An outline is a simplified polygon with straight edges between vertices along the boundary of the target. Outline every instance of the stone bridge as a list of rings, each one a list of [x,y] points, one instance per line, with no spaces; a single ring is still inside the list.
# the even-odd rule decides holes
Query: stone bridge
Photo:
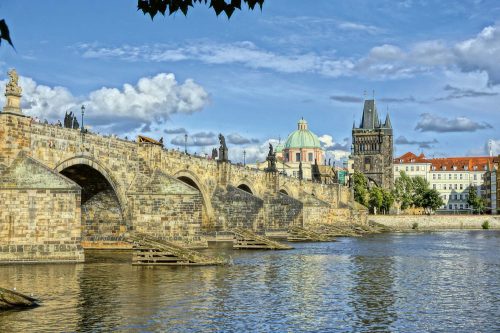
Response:
[[[37,123],[20,113],[2,112],[0,116],[0,261],[13,260],[83,260],[82,244],[99,240],[113,241],[129,229],[183,242],[195,242],[210,232],[242,227],[269,234],[287,230],[290,225],[308,227],[316,224],[348,222],[355,217],[355,212],[349,209],[350,191],[341,185],[326,185],[284,176],[277,173],[260,171],[225,162],[221,162],[182,153],[153,144],[134,142],[57,126]]]

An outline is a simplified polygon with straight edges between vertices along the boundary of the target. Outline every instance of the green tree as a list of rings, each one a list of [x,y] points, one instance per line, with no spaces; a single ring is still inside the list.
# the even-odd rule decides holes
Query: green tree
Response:
[[[412,199],[413,197],[413,206],[416,207],[425,208],[426,203],[425,202],[425,195],[429,189],[429,183],[423,178],[419,176],[412,178],[413,188]]]
[[[138,4],[137,8],[145,14],[149,14],[152,19],[159,13],[165,16],[165,14],[171,15],[176,12],[180,11],[185,15],[187,15],[189,8],[195,5],[204,3],[205,5],[209,2],[209,8],[213,9],[217,17],[220,13],[224,12],[229,19],[236,9],[241,10],[242,3],[245,3],[252,11],[258,4],[261,10],[265,0],[232,0],[227,2],[224,0],[138,0]]]
[[[376,214],[380,209],[382,207],[383,201],[383,193],[382,189],[376,186],[374,186],[370,189],[369,194],[369,203],[370,207],[372,210],[372,212]]]
[[[475,186],[470,185],[469,190],[467,203],[472,207],[474,212],[476,212],[480,214],[484,211],[486,204],[486,200],[482,197],[477,195],[477,190],[479,189]]]
[[[394,197],[395,201],[399,203],[401,209],[404,210],[412,206],[413,204],[413,182],[411,178],[404,171],[400,171],[400,177],[396,178],[395,184]]]
[[[444,204],[444,203],[438,191],[434,189],[427,189],[424,193],[422,197],[422,206],[429,215]]]
[[[385,214],[389,212],[395,200],[395,196],[394,195],[391,191],[383,189],[382,192],[383,196],[383,200],[381,208],[383,213]]]
[[[0,20],[0,44],[1,44],[2,39],[6,41],[15,49],[11,39],[9,29],[4,19]]]
[[[367,179],[365,175],[363,173],[356,171],[353,175],[354,197],[355,200],[359,203],[366,206],[367,204],[367,198],[368,194],[367,187]]]

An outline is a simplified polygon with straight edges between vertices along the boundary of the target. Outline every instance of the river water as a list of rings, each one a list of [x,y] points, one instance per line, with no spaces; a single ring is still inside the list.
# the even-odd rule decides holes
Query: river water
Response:
[[[233,265],[224,267],[157,267],[151,268],[130,266],[129,255],[108,252],[84,264],[18,265],[0,266],[0,286],[34,294],[43,301],[43,305],[35,309],[0,313],[0,332],[280,332],[500,332],[500,231],[455,231],[446,232],[375,235],[361,238],[341,238],[338,242],[293,244],[296,249],[288,251],[224,251],[233,258]]]

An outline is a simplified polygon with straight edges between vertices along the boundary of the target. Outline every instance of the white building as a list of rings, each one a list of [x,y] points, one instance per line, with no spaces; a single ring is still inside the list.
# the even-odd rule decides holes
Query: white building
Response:
[[[440,194],[445,204],[438,210],[444,212],[466,212],[471,209],[467,203],[468,195],[470,186],[477,186],[479,195],[486,197],[487,193],[484,184],[484,177],[489,168],[493,165],[493,157],[461,157],[439,158],[427,159],[422,153],[418,156],[409,152],[395,159],[393,164],[395,180],[400,176],[400,172],[403,171],[411,177],[419,176],[425,179],[429,182],[431,188],[436,189]]]

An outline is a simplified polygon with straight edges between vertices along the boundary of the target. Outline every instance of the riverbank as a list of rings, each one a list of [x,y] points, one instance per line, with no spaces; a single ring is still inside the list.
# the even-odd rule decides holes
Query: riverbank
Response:
[[[415,224],[419,230],[436,230],[459,229],[482,229],[482,224],[486,221],[488,221],[489,229],[500,229],[500,215],[370,215],[367,221],[383,225],[396,230],[407,230],[414,229]]]

